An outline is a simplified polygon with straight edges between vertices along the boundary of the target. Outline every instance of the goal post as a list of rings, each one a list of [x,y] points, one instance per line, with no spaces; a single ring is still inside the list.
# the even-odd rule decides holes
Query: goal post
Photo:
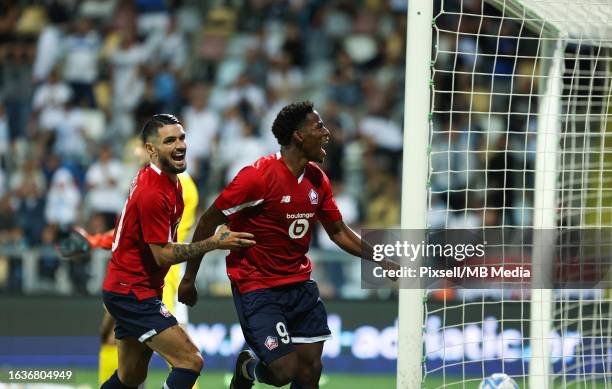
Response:
[[[433,1],[409,1],[408,6],[407,40],[406,47],[406,61],[403,158],[402,176],[401,225],[402,229],[419,229],[424,230],[427,226],[427,190],[429,129],[430,117],[431,44],[433,12]],[[417,388],[421,386],[422,375],[423,289],[402,289],[400,284],[398,314],[398,329],[397,388]]]
[[[565,46],[562,39],[545,41],[542,47],[546,65],[541,73],[543,77],[539,92],[539,108],[536,134],[537,138],[533,219],[534,241],[534,252],[532,256],[532,266],[533,272],[532,283],[538,286],[531,289],[530,321],[530,339],[531,353],[529,361],[529,387],[548,389],[550,374],[550,334],[552,327],[553,302],[552,287],[549,278],[553,270],[551,251],[544,246],[555,245],[554,236],[549,233],[557,227],[557,185],[559,146],[563,62]]]
[[[408,13],[402,189],[402,229],[440,228],[445,229],[529,229],[534,231],[533,250],[522,258],[534,267],[532,288],[512,289],[399,290],[397,388],[473,388],[491,373],[507,373],[523,388],[612,387],[612,291],[603,289],[553,289],[554,262],[551,251],[537,245],[547,238],[551,247],[556,244],[555,235],[545,231],[560,233],[596,229],[612,236],[612,33],[612,3],[608,0],[440,0],[409,2]],[[499,264],[510,264],[504,252]],[[611,263],[600,263],[605,267],[612,274]]]

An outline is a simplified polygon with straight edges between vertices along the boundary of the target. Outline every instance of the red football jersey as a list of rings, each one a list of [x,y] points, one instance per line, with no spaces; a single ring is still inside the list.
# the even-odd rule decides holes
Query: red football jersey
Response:
[[[261,288],[268,288],[308,280],[312,269],[311,261],[306,255],[309,247],[313,225],[316,219],[324,221],[336,221],[342,218],[334,199],[329,179],[321,169],[314,163],[307,164],[303,173],[299,178],[294,176],[284,162],[279,152],[259,159],[253,164],[242,169],[215,201],[215,206],[223,212],[230,220],[230,230],[253,233],[257,244],[247,249],[231,251],[226,259],[228,276],[241,294]]]
[[[184,209],[181,184],[179,180],[174,181],[157,167],[153,163],[141,169],[131,185],[128,197],[115,230],[112,248],[112,258],[108,264],[106,276],[103,285],[103,290],[123,294],[133,293],[140,300],[157,296],[161,298],[164,278],[169,268],[157,266],[148,243],[159,243],[176,242],[177,229]]]

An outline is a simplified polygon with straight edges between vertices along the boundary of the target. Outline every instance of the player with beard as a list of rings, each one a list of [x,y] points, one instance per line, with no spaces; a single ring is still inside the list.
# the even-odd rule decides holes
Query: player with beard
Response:
[[[203,366],[202,356],[185,331],[161,301],[164,277],[171,265],[195,258],[201,258],[206,252],[216,249],[241,249],[255,245],[250,233],[231,232],[224,225],[210,238],[188,244],[176,243],[176,233],[184,207],[181,184],[176,175],[186,170],[186,154],[185,131],[176,117],[166,114],[154,115],[144,126],[141,135],[151,163],[141,169],[133,181],[123,210],[115,230],[112,253],[103,285],[103,298],[105,306],[116,322],[115,329],[118,351],[118,370],[100,387],[104,389],[120,389],[135,388],[145,381],[150,359],[154,350],[173,367],[163,387],[173,389],[191,389]]]
[[[252,233],[258,245],[232,251],[226,258],[227,272],[231,282],[236,311],[247,343],[254,353],[247,349],[239,354],[230,389],[251,388],[255,380],[279,387],[291,383],[291,388],[317,388],[322,370],[321,358],[324,341],[332,336],[327,324],[327,314],[316,284],[310,277],[312,265],[307,255],[314,221],[319,220],[332,240],[349,254],[362,257],[361,238],[345,224],[335,202],[328,177],[314,162],[322,162],[326,154],[323,147],[329,140],[330,133],[311,102],[305,101],[286,105],[275,118],[272,130],[280,145],[279,153],[263,157],[241,170],[200,219],[193,240],[199,240],[213,235],[216,227],[229,221],[230,228]],[[200,259],[189,261],[179,288],[179,301],[191,306],[198,300],[194,281],[200,264]]]

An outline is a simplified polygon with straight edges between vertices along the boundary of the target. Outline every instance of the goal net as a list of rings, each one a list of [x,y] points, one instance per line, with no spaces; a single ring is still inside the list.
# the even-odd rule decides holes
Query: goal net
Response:
[[[594,230],[609,236],[612,223],[612,69],[612,3],[608,0],[498,0],[487,2],[472,0],[443,0],[434,8],[430,120],[427,228],[491,229],[496,228],[568,231]],[[472,388],[492,373],[507,373],[522,387],[555,388],[612,388],[612,294],[602,287],[565,289],[555,282],[557,288],[459,289],[426,290],[424,308],[422,380],[426,388]],[[516,254],[506,252],[498,259],[502,265]],[[531,251],[528,260],[535,265],[541,258]],[[608,257],[603,270],[609,270],[612,258]]]

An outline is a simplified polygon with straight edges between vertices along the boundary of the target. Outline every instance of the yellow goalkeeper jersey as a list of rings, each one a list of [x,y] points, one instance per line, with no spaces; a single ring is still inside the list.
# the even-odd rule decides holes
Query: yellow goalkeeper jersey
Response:
[[[195,222],[199,196],[195,181],[185,172],[178,175],[183,191],[184,209],[181,220],[178,227],[177,238],[179,242],[184,242],[188,236],[192,227]],[[175,304],[177,291],[181,276],[181,264],[176,264],[171,266],[164,280],[163,296],[162,300],[171,313],[175,314]]]

